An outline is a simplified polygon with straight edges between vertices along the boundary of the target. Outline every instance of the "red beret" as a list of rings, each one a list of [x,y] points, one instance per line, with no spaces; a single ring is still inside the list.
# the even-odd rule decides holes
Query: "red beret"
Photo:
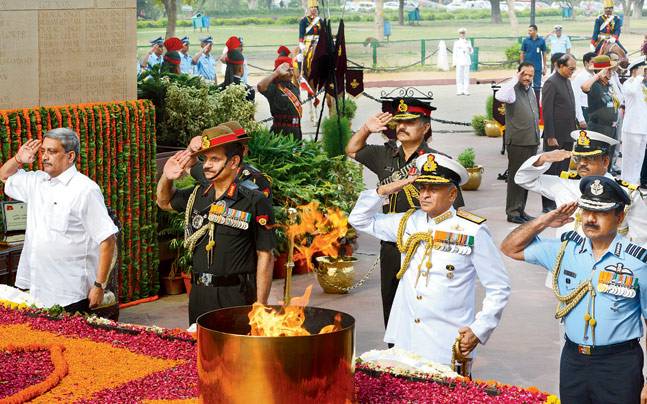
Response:
[[[234,36],[232,36],[227,40],[225,44],[228,49],[228,50],[232,50],[237,49],[241,46],[241,43],[238,37]]]
[[[279,67],[281,64],[286,63],[292,65],[292,58],[291,58],[287,56],[279,56],[275,61],[274,63],[275,69]]]
[[[183,45],[182,41],[179,38],[175,37],[170,37],[164,41],[164,47],[165,47],[167,51],[178,51],[182,49]]]
[[[281,56],[289,56],[291,52],[290,51],[288,47],[284,46],[280,46],[277,51],[277,53]]]

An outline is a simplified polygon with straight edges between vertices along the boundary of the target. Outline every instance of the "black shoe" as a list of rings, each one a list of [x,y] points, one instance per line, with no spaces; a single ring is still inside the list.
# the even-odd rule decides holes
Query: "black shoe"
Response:
[[[527,215],[525,212],[521,214],[521,217],[526,221],[531,221],[535,219],[536,218],[531,216]]]
[[[526,222],[526,220],[521,216],[508,216],[507,219],[508,222],[518,224],[522,224]]]

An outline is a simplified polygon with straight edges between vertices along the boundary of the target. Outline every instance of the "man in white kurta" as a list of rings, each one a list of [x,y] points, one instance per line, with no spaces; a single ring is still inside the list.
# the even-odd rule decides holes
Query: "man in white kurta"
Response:
[[[455,195],[455,189],[469,178],[465,169],[449,158],[431,153],[417,158],[417,166],[421,175],[414,179],[420,189],[421,209],[395,214],[382,214],[382,207],[388,195],[413,181],[412,179],[403,180],[362,192],[348,220],[356,229],[370,234],[384,241],[397,242],[402,254],[403,261],[399,283],[384,340],[402,349],[413,352],[437,363],[449,365],[452,359],[452,346],[460,335],[461,354],[468,355],[478,343],[485,344],[498,324],[510,292],[510,282],[498,250],[482,218],[468,212],[454,210],[452,197],[443,199],[439,195]],[[481,312],[475,313],[475,281],[477,277],[486,290]]]
[[[623,179],[632,184],[640,182],[640,177],[643,159],[645,158],[645,152],[647,145],[647,107],[646,96],[647,90],[644,72],[645,68],[645,56],[628,66],[632,76],[626,80],[623,85],[623,91],[625,103],[625,112],[622,129],[622,158],[621,171]]]
[[[466,28],[461,28],[458,30],[459,38],[454,42],[452,52],[452,60],[456,70],[456,95],[469,95],[469,75],[471,64],[471,56],[473,52],[473,49],[470,41],[466,39]]]

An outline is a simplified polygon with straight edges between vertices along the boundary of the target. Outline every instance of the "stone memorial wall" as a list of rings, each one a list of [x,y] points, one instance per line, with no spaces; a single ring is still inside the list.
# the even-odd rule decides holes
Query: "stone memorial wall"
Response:
[[[136,0],[0,0],[0,109],[25,108],[41,105],[57,105],[93,102],[105,102],[136,99]]]

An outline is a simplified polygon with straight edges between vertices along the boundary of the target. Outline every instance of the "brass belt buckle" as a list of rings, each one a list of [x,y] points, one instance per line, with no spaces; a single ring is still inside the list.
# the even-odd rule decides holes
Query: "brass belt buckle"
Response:
[[[583,355],[591,355],[591,348],[590,346],[582,345],[578,345],[578,352]]]

